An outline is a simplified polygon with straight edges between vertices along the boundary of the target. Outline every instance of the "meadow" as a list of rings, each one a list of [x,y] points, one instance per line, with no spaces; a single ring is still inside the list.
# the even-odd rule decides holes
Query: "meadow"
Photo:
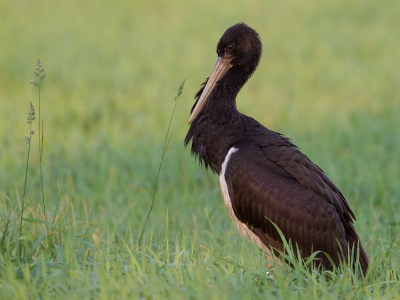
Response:
[[[77,1],[4,1],[0,3],[0,288],[0,299],[263,299],[269,297],[280,299],[400,299],[400,129],[400,1],[393,1],[247,1]],[[216,43],[226,29],[237,22],[245,22],[259,32],[264,48],[261,64],[239,95],[237,104],[240,111],[253,117],[269,128],[287,136],[337,184],[357,217],[355,226],[371,259],[371,267],[365,281],[359,278],[344,266],[328,279],[325,273],[310,272],[298,262],[293,269],[276,267],[273,278],[266,275],[266,257],[259,249],[239,236],[223,204],[217,176],[200,167],[183,144],[193,97],[214,66]],[[42,178],[40,170],[40,146],[38,108],[38,87],[29,84],[38,58],[42,61],[47,76],[41,83],[41,111],[43,139]],[[185,77],[186,83],[176,107],[171,125],[172,133],[163,160],[152,210],[142,240],[140,235],[151,205],[169,122],[175,105],[174,94]],[[28,147],[23,138],[29,134],[27,117],[31,101],[35,107],[37,120],[33,120],[28,171],[26,176]]]

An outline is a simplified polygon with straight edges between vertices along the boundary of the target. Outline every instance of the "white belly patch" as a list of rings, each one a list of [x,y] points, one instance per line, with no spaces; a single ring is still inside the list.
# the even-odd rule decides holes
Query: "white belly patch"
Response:
[[[233,147],[229,149],[229,150],[222,165],[221,173],[220,173],[219,177],[222,194],[224,201],[225,205],[227,208],[231,217],[234,222],[237,229],[239,233],[258,245],[262,249],[266,252],[269,257],[270,255],[270,250],[264,244],[257,235],[252,232],[245,223],[243,223],[237,218],[233,209],[231,199],[229,193],[227,184],[225,176],[226,169],[228,165],[230,159],[233,154],[240,150],[237,148]]]

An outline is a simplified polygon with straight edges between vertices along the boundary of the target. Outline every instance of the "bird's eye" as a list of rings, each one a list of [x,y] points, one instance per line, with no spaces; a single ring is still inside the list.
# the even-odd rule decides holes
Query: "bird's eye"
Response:
[[[232,43],[230,44],[226,47],[227,52],[228,51],[229,52],[233,51],[233,50],[235,47],[235,43]]]

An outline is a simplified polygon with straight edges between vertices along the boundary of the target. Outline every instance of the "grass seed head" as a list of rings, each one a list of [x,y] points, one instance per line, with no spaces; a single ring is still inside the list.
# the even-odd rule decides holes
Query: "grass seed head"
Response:
[[[39,80],[44,80],[46,76],[46,74],[44,68],[40,59],[39,58],[35,67],[34,72],[35,77],[39,77],[41,79]],[[33,84],[32,81],[34,80],[31,80],[32,85]]]
[[[27,122],[29,124],[31,124],[33,120],[35,120],[36,119],[34,106],[33,105],[31,101],[30,103],[30,109],[28,113]]]

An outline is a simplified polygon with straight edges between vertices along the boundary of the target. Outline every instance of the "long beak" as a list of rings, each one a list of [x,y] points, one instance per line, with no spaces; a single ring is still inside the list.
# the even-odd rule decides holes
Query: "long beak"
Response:
[[[219,57],[203,91],[195,106],[188,122],[189,125],[197,116],[201,111],[207,102],[211,93],[215,86],[218,80],[222,78],[232,66],[230,63],[233,57]]]

